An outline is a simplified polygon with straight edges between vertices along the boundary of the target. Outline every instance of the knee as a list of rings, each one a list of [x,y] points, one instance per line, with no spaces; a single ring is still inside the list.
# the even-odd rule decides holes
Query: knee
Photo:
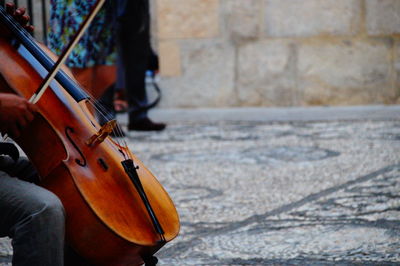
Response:
[[[35,204],[35,210],[33,216],[42,223],[57,225],[64,227],[65,215],[64,208],[59,198],[55,194],[48,192],[40,198],[38,200]]]
[[[50,201],[47,202],[45,207],[45,211],[49,213],[53,216],[62,218],[64,221],[65,215],[65,213],[64,208],[60,200],[54,193]]]
[[[60,200],[56,195],[52,194],[49,201],[47,201],[44,207],[43,212],[54,218],[57,218],[62,220],[64,222],[65,214],[64,208]]]

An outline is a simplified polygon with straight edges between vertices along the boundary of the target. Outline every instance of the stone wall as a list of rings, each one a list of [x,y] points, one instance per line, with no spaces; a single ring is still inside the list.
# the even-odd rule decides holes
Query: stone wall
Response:
[[[219,107],[242,106],[286,106],[384,104],[400,103],[400,0],[153,0],[154,33],[161,61],[161,84],[164,95],[161,107]]]

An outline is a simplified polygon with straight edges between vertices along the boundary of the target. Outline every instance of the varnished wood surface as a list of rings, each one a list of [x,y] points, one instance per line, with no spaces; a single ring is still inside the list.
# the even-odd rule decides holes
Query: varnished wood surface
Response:
[[[104,262],[110,265],[140,264],[142,256],[157,251],[164,243],[159,242],[161,237],[156,233],[149,216],[134,186],[125,173],[121,163],[124,158],[113,141],[109,139],[98,145],[89,148],[84,142],[97,131],[96,124],[88,111],[82,105],[77,103],[64,91],[54,87],[55,92],[48,90],[37,104],[40,111],[33,122],[21,136],[16,140],[37,168],[42,178],[43,185],[59,196],[67,211],[67,238],[78,252],[97,264]],[[2,77],[1,91],[11,90],[28,99],[40,84],[41,78],[7,41],[0,39],[0,73]],[[169,241],[176,237],[179,231],[179,218],[173,203],[163,188],[152,174],[137,158],[133,156],[134,163],[139,166],[138,174],[157,217],[165,233],[164,238]],[[100,158],[108,165],[107,171],[98,163]],[[86,162],[84,166],[77,165],[77,160]],[[111,251],[106,254],[106,249]]]

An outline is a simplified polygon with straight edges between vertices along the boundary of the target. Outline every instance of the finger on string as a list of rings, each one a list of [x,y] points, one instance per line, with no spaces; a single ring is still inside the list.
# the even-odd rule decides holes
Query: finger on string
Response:
[[[29,33],[33,33],[35,29],[36,28],[32,25],[27,25],[29,26],[25,26],[25,31],[26,29]]]
[[[29,22],[30,18],[29,15],[19,15],[15,17],[18,23],[22,25],[20,26],[24,26],[22,27],[27,26],[25,25]]]
[[[26,26],[26,25],[30,20],[30,16],[28,15],[24,15],[20,17],[19,21],[22,26]]]
[[[6,4],[6,9],[7,13],[11,14],[12,15],[13,15],[15,11],[15,7],[14,3],[9,2],[7,3]]]
[[[14,14],[17,18],[21,17],[25,14],[26,10],[26,8],[21,7],[16,9]]]

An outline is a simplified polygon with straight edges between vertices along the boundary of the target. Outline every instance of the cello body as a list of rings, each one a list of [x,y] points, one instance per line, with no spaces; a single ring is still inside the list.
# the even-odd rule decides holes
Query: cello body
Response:
[[[34,119],[24,130],[20,136],[14,139],[31,161],[37,170],[40,177],[40,185],[55,193],[63,203],[66,213],[66,241],[78,254],[94,265],[141,265],[167,242],[175,238],[179,231],[179,216],[170,197],[154,176],[136,156],[109,137],[100,143],[88,144],[88,140],[98,132],[100,127],[87,108],[87,100],[77,101],[58,82],[52,81],[51,86],[36,104],[39,110]],[[0,37],[0,92],[14,93],[29,99],[43,81],[43,67],[20,45],[18,49],[8,39]],[[155,227],[152,218],[135,186],[121,163],[128,157],[133,160],[140,182],[162,230],[162,234]]]

